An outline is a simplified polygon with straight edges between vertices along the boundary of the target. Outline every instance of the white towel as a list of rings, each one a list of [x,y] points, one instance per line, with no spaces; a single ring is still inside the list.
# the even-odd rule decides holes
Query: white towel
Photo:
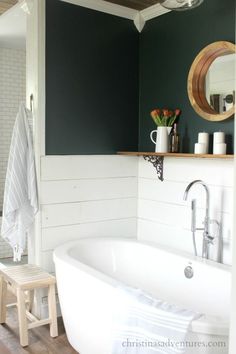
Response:
[[[29,120],[32,121],[32,115],[31,111],[27,109],[23,103],[21,102],[14,126],[11,143],[7,170],[6,177],[4,194],[3,211],[1,234],[12,247],[14,252],[14,261],[20,261],[26,244],[26,238],[30,225],[34,222],[34,217],[38,210],[37,190],[35,166],[34,155],[31,132],[29,125]]]
[[[184,353],[186,349],[185,341],[189,326],[192,320],[200,316],[192,311],[186,310],[170,304],[161,300],[155,299],[138,289],[125,288],[123,289],[117,289],[117,296],[119,305],[116,309],[116,314],[114,320],[114,333],[112,347],[112,354],[155,354],[159,353],[178,354]]]

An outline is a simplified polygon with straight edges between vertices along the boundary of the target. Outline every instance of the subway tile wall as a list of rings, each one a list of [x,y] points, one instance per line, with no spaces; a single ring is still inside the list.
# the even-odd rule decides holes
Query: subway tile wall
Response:
[[[4,187],[7,164],[11,139],[12,131],[20,101],[25,101],[26,81],[26,54],[24,50],[19,50],[8,48],[0,48],[0,212],[2,209],[4,191]],[[11,249],[5,241],[0,236],[0,258],[11,257],[12,253]]]

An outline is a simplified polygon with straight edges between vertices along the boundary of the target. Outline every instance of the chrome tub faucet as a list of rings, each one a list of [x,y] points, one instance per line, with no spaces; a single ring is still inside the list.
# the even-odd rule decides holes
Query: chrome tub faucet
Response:
[[[183,196],[184,200],[187,200],[189,191],[193,186],[198,184],[204,187],[206,197],[205,212],[205,217],[203,221],[203,227],[199,228],[196,227],[196,199],[193,199],[191,202],[192,215],[191,228],[193,239],[194,252],[197,257],[196,237],[195,239],[196,230],[197,231],[201,230],[203,231],[202,252],[202,258],[204,258],[208,259],[209,257],[209,245],[212,244],[215,237],[209,235],[209,227],[210,223],[216,223],[219,228],[219,223],[215,220],[210,220],[209,216],[210,194],[207,185],[201,180],[196,180],[192,182],[187,186]]]

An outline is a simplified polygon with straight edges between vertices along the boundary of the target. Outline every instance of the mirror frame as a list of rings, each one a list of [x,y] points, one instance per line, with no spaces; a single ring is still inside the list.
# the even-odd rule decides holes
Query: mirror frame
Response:
[[[225,41],[219,41],[211,44],[205,47],[197,56],[191,66],[188,77],[188,81],[187,86],[189,99],[192,106],[198,115],[207,120],[212,121],[221,121],[229,118],[234,115],[235,111],[235,105],[228,111],[220,114],[215,111],[209,104],[206,98],[205,91],[205,81],[206,75],[213,61],[217,58],[224,55],[236,53],[236,48],[235,44]]]

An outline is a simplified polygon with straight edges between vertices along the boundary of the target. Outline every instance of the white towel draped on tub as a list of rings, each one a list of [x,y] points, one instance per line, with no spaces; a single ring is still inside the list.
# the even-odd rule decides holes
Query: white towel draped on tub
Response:
[[[21,102],[13,130],[6,176],[4,196],[3,211],[1,234],[12,247],[14,252],[14,261],[20,261],[23,252],[25,248],[27,232],[34,219],[34,217],[38,210],[37,193],[36,178],[34,156],[31,133],[29,125],[29,120],[32,120],[32,113]]]
[[[200,316],[192,311],[183,309],[152,297],[138,289],[126,288],[124,289],[117,289],[118,295],[117,297],[119,305],[115,311],[114,326],[114,333],[112,354],[166,354],[180,354],[185,352],[186,348],[184,343],[191,321]]]

